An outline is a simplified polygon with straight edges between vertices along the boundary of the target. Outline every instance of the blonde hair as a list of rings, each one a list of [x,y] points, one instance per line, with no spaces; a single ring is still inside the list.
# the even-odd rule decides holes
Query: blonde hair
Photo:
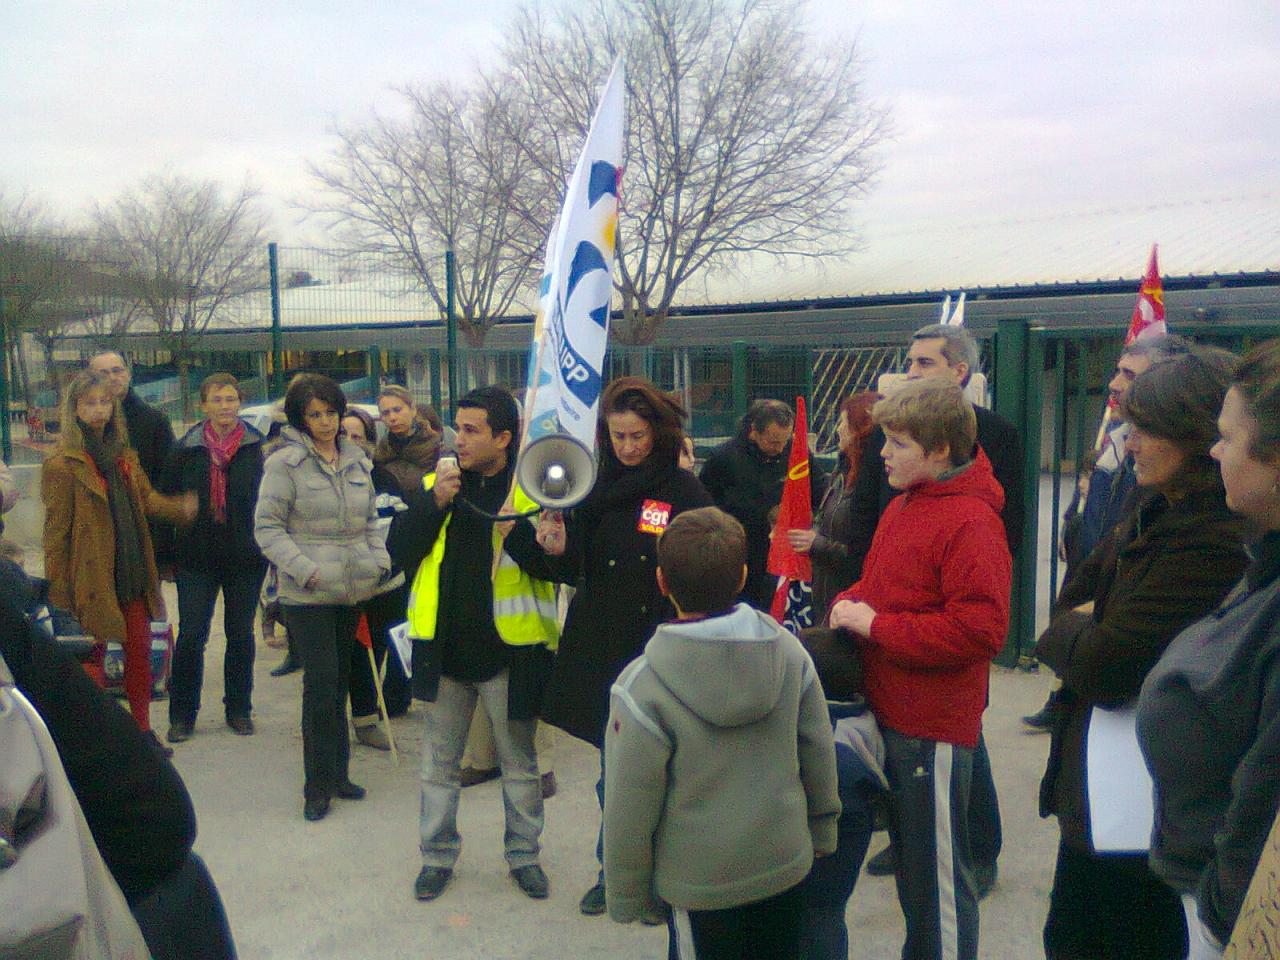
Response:
[[[872,415],[877,425],[885,429],[906,433],[929,454],[947,448],[952,466],[960,466],[971,460],[976,437],[976,417],[972,406],[959,385],[937,378],[924,378],[903,383],[873,407]]]

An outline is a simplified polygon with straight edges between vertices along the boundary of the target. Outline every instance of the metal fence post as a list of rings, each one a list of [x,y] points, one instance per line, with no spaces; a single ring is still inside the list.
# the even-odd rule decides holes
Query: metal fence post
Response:
[[[6,463],[12,462],[12,456],[10,394],[9,360],[4,315],[5,310],[3,293],[0,289],[0,450]]]
[[[368,385],[371,401],[375,403],[381,386],[382,356],[380,348],[377,344],[371,344],[368,350]]]
[[[271,311],[272,363],[272,393],[280,397],[284,392],[283,379],[283,358],[281,316],[281,306],[278,259],[278,244],[272,241],[268,246],[270,289]]]
[[[446,333],[449,395],[449,421],[453,423],[456,413],[458,394],[457,341],[455,309],[455,294],[456,272],[454,253],[451,246],[445,253],[446,277]]]
[[[731,346],[732,396],[734,418],[740,416],[746,411],[747,403],[747,363],[748,357],[746,340],[734,340]]]
[[[1036,541],[1038,524],[1039,442],[1039,381],[1043,365],[1040,359],[1032,370],[1033,353],[1029,323],[1024,319],[1003,319],[998,322],[995,346],[995,411],[1015,425],[1024,445],[1024,487],[1020,492],[1026,509],[1020,548],[1014,559],[1009,631],[1004,649],[996,661],[1006,666],[1014,666],[1035,623]]]
[[[431,404],[438,414],[443,416],[441,379],[440,374],[440,351],[436,348],[430,348],[427,355],[428,377]]]

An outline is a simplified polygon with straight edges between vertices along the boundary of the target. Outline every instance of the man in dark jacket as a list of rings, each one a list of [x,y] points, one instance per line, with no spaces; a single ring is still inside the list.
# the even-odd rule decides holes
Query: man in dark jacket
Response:
[[[89,368],[106,379],[114,397],[120,401],[128,429],[130,445],[138,454],[141,465],[152,485],[158,487],[175,440],[169,418],[159,410],[143,401],[131,387],[131,369],[123,354],[113,351],[102,351],[89,360]],[[151,530],[156,563],[163,579],[170,579],[174,561],[174,536],[172,527],[162,523],[151,523]]]
[[[1024,517],[1022,445],[1014,426],[991,410],[975,405],[977,444],[986,455],[1005,496],[1001,516],[1010,552],[1015,554],[1020,544]],[[969,812],[969,830],[979,895],[984,897],[994,884],[1002,839],[998,801],[984,738],[980,735],[974,755]],[[966,327],[936,324],[916,330],[908,350],[907,379],[941,377],[966,387],[979,362],[978,344]],[[868,437],[853,494],[850,563],[857,579],[863,576],[862,568],[882,512],[898,492],[889,485],[881,452],[885,442],[884,430],[877,426]],[[867,863],[867,871],[873,875],[887,875],[893,872],[892,854],[888,849]]]
[[[771,512],[779,504],[787,473],[795,416],[789,405],[777,400],[756,400],[749,407],[741,422],[738,435],[716,448],[709,456],[700,475],[701,482],[716,504],[739,521],[747,533],[748,557],[748,577],[741,598],[759,610],[770,611],[777,579],[766,570],[772,525]],[[810,486],[814,509],[818,508],[825,485],[825,476],[811,459],[810,464]]]

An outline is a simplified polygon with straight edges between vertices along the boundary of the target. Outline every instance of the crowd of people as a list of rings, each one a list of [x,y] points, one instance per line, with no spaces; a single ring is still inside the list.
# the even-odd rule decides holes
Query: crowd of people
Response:
[[[436,413],[393,384],[377,397],[381,427],[325,376],[296,376],[268,437],[241,420],[237,379],[217,372],[200,385],[202,420],[176,440],[163,417],[136,396],[124,357],[103,352],[65,388],[60,443],[44,464],[46,598],[94,638],[77,666],[35,626],[22,572],[0,568],[1,661],[46,721],[99,848],[155,956],[182,957],[153,894],[167,885],[204,898],[210,957],[235,954],[212,880],[191,850],[191,803],[150,726],[152,620],[165,620],[160,580],[176,581],[179,615],[165,740],[176,746],[196,736],[207,643],[217,595],[224,601],[223,716],[236,735],[253,736],[254,621],[266,581],[289,637],[286,664],[302,666],[303,817],[323,821],[333,802],[366,796],[349,775],[350,742],[389,749],[389,723],[418,700],[425,724],[421,784],[419,901],[444,896],[463,846],[457,818],[478,713],[486,719],[503,798],[505,860],[517,889],[536,900],[550,893],[540,856],[547,782],[539,763],[540,724],[552,725],[599,750],[597,880],[580,898],[581,913],[668,926],[670,957],[846,958],[845,912],[877,824],[891,842],[864,870],[893,876],[906,927],[903,960],[976,960],[981,902],[997,882],[1001,815],[983,728],[991,663],[1006,642],[1013,568],[1025,522],[1022,442],[1009,422],[966,397],[978,347],[964,327],[933,325],[913,334],[904,383],[844,398],[837,413],[838,463],[828,477],[810,459],[811,528],[776,530],[796,416],[781,400],[758,400],[697,472],[681,403],[642,377],[618,377],[601,394],[597,435],[598,479],[584,501],[564,514],[540,509],[515,479],[522,412],[507,388],[485,385],[458,399],[451,445]],[[1110,386],[1109,430],[1080,472],[1063,545],[1069,568],[1036,654],[1061,682],[1029,726],[1052,733],[1039,807],[1061,830],[1043,941],[1049,959],[1263,957],[1276,921],[1264,879],[1278,872],[1274,824],[1280,803],[1280,340],[1258,345],[1244,357],[1164,335],[1128,344]],[[121,802],[102,786],[103,745],[90,746],[61,696],[102,715],[112,737],[125,716],[98,694],[105,639],[121,642],[131,722],[117,749],[157,769],[146,790],[173,840],[141,869],[109,811]],[[768,614],[778,585],[767,559],[775,537],[812,561],[812,628],[789,632]],[[1140,790],[1148,775],[1155,806],[1149,836],[1117,844],[1099,816],[1098,799]],[[1140,772],[1114,764],[1099,731],[1126,724],[1145,761]],[[389,634],[404,622],[411,662],[402,665]]]

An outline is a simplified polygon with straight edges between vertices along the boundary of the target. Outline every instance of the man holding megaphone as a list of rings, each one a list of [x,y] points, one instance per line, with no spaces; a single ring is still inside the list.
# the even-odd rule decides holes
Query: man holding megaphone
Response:
[[[537,576],[541,552],[534,544],[535,531],[528,519],[505,520],[498,518],[511,488],[521,423],[514,397],[499,386],[474,389],[460,400],[455,420],[457,456],[441,457],[436,470],[423,478],[423,492],[412,499],[405,538],[426,552],[414,579],[407,610],[413,648],[413,696],[427,702],[420,824],[421,871],[415,882],[415,896],[422,901],[436,899],[448,884],[462,844],[457,827],[461,760],[473,714],[479,700],[491,720],[506,810],[505,853],[512,877],[521,891],[535,900],[548,896],[549,883],[539,864],[543,804],[534,737],[538,701],[558,635],[554,586]],[[516,513],[526,513],[536,507],[518,486],[511,494]]]

